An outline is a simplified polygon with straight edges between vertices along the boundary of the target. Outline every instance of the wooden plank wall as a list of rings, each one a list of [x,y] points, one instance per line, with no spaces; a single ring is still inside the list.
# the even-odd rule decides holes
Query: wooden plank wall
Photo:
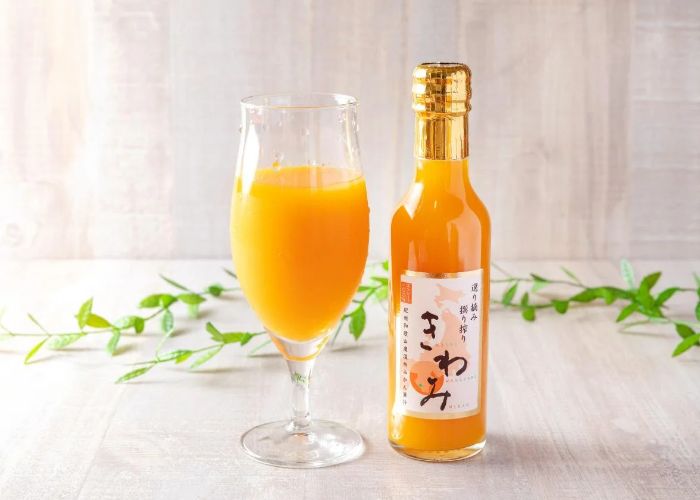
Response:
[[[474,73],[474,98],[470,124],[472,180],[492,211],[495,258],[697,257],[700,253],[700,6],[697,1],[607,0],[386,1],[160,0],[0,1],[0,257],[220,257],[228,255],[228,203],[238,139],[239,98],[253,93],[312,90],[351,93],[360,99],[361,146],[372,211],[372,254],[387,254],[389,218],[411,177],[412,113],[410,107],[410,75],[413,65],[425,60],[467,61]]]

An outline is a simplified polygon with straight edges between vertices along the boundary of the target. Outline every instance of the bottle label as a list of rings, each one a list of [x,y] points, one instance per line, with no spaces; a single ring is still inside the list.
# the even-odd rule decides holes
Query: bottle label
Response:
[[[398,379],[395,411],[405,415],[430,419],[448,419],[461,418],[478,413],[480,408],[480,386],[482,337],[481,332],[482,298],[482,269],[465,272],[438,274],[407,271],[402,275],[400,285],[400,309],[396,321],[396,362]]]

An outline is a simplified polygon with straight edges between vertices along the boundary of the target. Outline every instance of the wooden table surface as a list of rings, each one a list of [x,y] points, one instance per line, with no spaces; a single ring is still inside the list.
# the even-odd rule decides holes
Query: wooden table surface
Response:
[[[231,345],[196,374],[181,365],[157,367],[143,378],[121,386],[113,383],[134,362],[150,358],[160,338],[153,327],[140,338],[124,338],[117,357],[111,358],[102,350],[107,338],[86,338],[64,352],[42,350],[30,367],[21,362],[32,343],[16,339],[0,342],[0,495],[1,499],[220,498],[556,498],[700,498],[700,424],[700,348],[673,360],[670,355],[679,337],[660,327],[643,334],[622,334],[613,324],[617,308],[596,307],[572,310],[565,316],[542,313],[535,323],[525,323],[516,312],[494,311],[492,315],[488,397],[489,431],[485,452],[469,461],[447,464],[422,463],[399,456],[387,446],[385,424],[386,370],[385,313],[379,305],[372,307],[365,336],[357,343],[346,333],[318,359],[312,386],[312,415],[339,420],[359,429],[366,439],[366,454],[353,463],[319,470],[286,470],[260,465],[246,458],[239,445],[240,434],[252,425],[287,416],[290,386],[284,364],[278,356],[246,357],[246,349]],[[195,288],[227,279],[220,269],[227,261],[45,261],[0,263],[0,303],[7,308],[4,322],[18,330],[33,330],[23,313],[31,310],[48,328],[72,327],[72,316],[85,298],[95,296],[94,311],[110,318],[133,311],[140,297],[167,288],[156,276],[160,271]],[[206,346],[205,319],[228,330],[259,327],[243,298],[238,297],[202,304],[203,319],[191,320],[178,308],[172,347]],[[639,262],[641,271],[665,270],[660,284],[692,284],[691,270],[700,271],[700,262]],[[589,283],[620,283],[616,263],[598,261],[565,263]],[[546,262],[504,262],[512,272],[555,275],[560,263]],[[673,308],[690,312],[692,298],[673,302]]]

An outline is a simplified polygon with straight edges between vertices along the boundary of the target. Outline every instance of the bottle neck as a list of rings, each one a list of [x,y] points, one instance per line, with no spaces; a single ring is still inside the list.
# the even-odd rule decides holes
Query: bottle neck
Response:
[[[462,194],[471,189],[468,167],[468,159],[448,160],[436,160],[420,158],[415,158],[415,171],[414,182],[423,186],[423,194],[430,193],[434,195],[437,193],[451,193],[457,195]]]
[[[438,160],[463,160],[467,158],[469,153],[468,136],[468,117],[466,113],[454,114],[423,112],[416,112],[415,119],[414,153],[415,159]]]

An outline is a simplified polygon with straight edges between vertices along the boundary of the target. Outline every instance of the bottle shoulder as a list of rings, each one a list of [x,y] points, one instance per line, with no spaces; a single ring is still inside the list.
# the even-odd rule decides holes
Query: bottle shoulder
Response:
[[[414,223],[412,224],[427,223],[433,225],[452,221],[456,222],[460,219],[477,220],[485,231],[490,229],[490,216],[485,204],[468,183],[462,192],[448,192],[444,191],[438,192],[426,188],[420,183],[413,182],[396,207],[392,219],[392,228],[396,224]]]
[[[490,256],[491,224],[485,205],[475,193],[463,195],[432,196],[428,193],[411,194],[410,188],[409,193],[398,206],[392,219],[391,228],[391,244],[392,266],[400,273],[407,269],[425,272],[454,272],[488,268]]]

